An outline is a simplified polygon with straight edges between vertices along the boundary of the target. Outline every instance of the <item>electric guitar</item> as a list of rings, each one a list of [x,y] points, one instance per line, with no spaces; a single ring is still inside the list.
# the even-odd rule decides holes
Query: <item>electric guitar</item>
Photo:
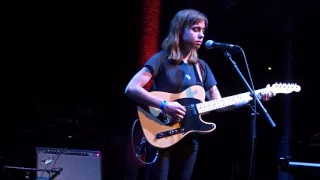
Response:
[[[157,91],[152,91],[150,93],[167,101],[177,101],[186,108],[186,113],[183,119],[178,122],[169,116],[165,114],[158,108],[147,106],[138,105],[137,108],[138,115],[144,136],[149,143],[154,146],[160,148],[166,148],[172,146],[181,140],[190,133],[201,133],[199,134],[210,133],[216,129],[216,123],[208,122],[202,120],[201,116],[215,110],[234,105],[235,104],[243,102],[248,102],[253,99],[250,95],[250,92],[243,93],[215,100],[207,101],[205,103],[205,91],[200,85],[196,85],[190,87],[182,92],[176,94]],[[301,88],[298,84],[275,83],[267,89],[275,95],[280,93],[284,94],[288,94],[292,92],[300,92]],[[265,88],[254,91],[259,99],[260,94]]]

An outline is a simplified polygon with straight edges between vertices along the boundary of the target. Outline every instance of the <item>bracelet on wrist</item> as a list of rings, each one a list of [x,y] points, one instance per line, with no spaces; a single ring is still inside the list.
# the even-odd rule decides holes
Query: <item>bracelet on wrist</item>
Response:
[[[165,101],[162,101],[159,108],[160,108],[163,112],[167,104],[167,101],[163,100]]]

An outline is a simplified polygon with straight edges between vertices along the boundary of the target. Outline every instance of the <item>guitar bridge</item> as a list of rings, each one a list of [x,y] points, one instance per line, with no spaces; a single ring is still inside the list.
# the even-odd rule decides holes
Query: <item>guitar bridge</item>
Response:
[[[182,128],[175,128],[177,129],[172,129],[167,131],[161,132],[156,134],[155,138],[158,139],[166,137],[177,134],[181,133],[184,134],[184,129]]]

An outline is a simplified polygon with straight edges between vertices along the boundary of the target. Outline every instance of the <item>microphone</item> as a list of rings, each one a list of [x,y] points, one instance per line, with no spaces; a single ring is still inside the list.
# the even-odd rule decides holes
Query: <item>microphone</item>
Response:
[[[212,40],[207,40],[205,44],[205,47],[208,49],[219,48],[224,49],[228,49],[240,47],[236,45],[223,43],[215,42]]]

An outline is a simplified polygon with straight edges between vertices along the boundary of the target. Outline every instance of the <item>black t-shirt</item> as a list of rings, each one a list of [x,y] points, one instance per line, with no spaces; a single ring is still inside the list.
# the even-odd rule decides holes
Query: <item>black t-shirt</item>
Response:
[[[179,93],[189,87],[193,85],[202,85],[206,92],[215,85],[217,84],[216,80],[212,72],[206,62],[201,59],[199,60],[202,78],[203,82],[200,81],[198,73],[196,69],[195,64],[189,64],[181,62],[180,64],[177,64],[173,61],[169,59],[165,51],[160,51],[155,54],[150,58],[147,61],[144,66],[149,69],[153,76],[153,85],[151,90],[155,91],[159,91],[171,93]]]

